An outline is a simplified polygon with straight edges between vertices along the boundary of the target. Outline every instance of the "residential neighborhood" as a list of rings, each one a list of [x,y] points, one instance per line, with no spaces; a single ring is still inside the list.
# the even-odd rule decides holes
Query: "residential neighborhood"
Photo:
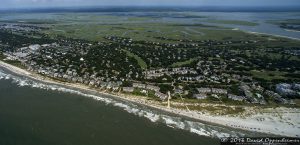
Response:
[[[298,82],[289,83],[281,82],[272,85],[273,89],[269,89],[269,85],[265,85],[265,80],[262,80],[256,76],[245,72],[245,66],[260,67],[264,64],[255,64],[255,61],[234,53],[239,49],[230,52],[227,49],[225,53],[221,51],[224,43],[229,47],[235,43],[252,44],[258,43],[257,41],[241,42],[234,42],[230,41],[220,42],[208,40],[195,42],[191,40],[188,45],[183,43],[175,44],[169,44],[146,41],[136,41],[133,39],[114,36],[110,36],[105,38],[108,42],[93,42],[82,40],[76,40],[65,38],[54,40],[45,38],[42,42],[49,42],[47,43],[28,43],[25,38],[23,44],[17,44],[16,48],[11,51],[8,47],[2,46],[2,53],[7,61],[19,61],[28,70],[61,81],[84,84],[88,86],[108,91],[130,93],[148,96],[154,96],[163,101],[168,97],[168,91],[175,100],[179,95],[187,98],[201,100],[210,100],[223,102],[232,101],[265,105],[270,97],[276,102],[283,104],[293,103],[292,98],[299,97],[299,90],[300,86]],[[1,28],[3,34],[8,30],[25,33],[23,30],[35,32],[43,28],[23,26],[21,25],[3,25]],[[0,43],[5,44],[6,39],[0,40]],[[146,64],[148,66],[141,66],[141,61]],[[187,42],[182,40],[178,42]],[[244,66],[239,68],[235,66]]]

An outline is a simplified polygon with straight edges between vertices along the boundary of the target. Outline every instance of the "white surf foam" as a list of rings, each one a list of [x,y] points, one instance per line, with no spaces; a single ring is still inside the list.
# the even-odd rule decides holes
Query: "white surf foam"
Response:
[[[191,131],[189,132],[195,133],[202,136],[217,137],[217,138],[231,136],[240,136],[244,134],[238,134],[227,129],[227,130],[223,128],[192,121],[185,120],[180,117],[178,117],[162,114],[152,110],[144,107],[140,107],[134,104],[128,102],[124,103],[110,98],[107,98],[82,92],[82,91],[72,89],[56,85],[48,84],[40,82],[25,78],[15,76],[7,74],[0,70],[0,79],[11,79],[13,83],[17,84],[17,86],[21,87],[28,86],[34,88],[36,88],[48,90],[57,91],[79,95],[94,99],[103,102],[108,105],[112,105],[121,108],[127,112],[138,116],[146,118],[152,122],[160,122],[165,124],[170,127],[177,129],[181,129]]]

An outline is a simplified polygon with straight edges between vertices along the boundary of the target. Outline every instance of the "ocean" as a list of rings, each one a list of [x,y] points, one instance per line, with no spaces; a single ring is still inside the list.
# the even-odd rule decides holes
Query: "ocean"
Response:
[[[199,135],[165,126],[161,123],[153,123],[149,120],[129,113],[121,108],[115,107],[93,99],[74,94],[29,87],[21,87],[10,79],[0,81],[0,144],[5,145],[93,145],[105,144],[114,145],[160,145],[158,144],[166,145],[170,144],[175,145],[197,145],[218,144],[218,140],[213,138],[200,136]]]
[[[17,75],[5,69],[0,68],[0,145],[97,145],[101,144],[116,145],[188,145],[210,145],[219,144],[219,137],[256,136],[266,136],[253,132],[248,132],[197,121],[177,115],[167,113],[151,108],[97,93],[51,84],[41,82]],[[168,9],[160,9],[164,13],[160,21],[164,22],[200,23],[239,29],[244,31],[248,31],[295,38],[300,39],[300,32],[287,31],[265,20],[273,20],[300,19],[299,11],[286,12],[276,11],[276,13],[267,11],[262,12],[252,11],[235,12],[227,11],[221,13],[217,11],[210,12],[193,10],[190,13],[200,18],[176,18],[168,15]],[[0,21],[10,21],[22,19],[56,19],[57,14],[48,13],[53,11],[62,13],[73,12],[91,12],[82,10],[78,11],[65,9],[61,11],[49,9],[49,11],[45,10],[23,12],[14,14],[13,15],[8,12],[0,15]],[[117,11],[113,9],[103,11],[97,10],[91,11],[95,14],[104,15],[121,15],[125,17],[148,17],[153,16],[158,17],[161,13],[153,13],[156,9],[150,9],[146,12],[137,10],[135,11],[126,9]],[[230,24],[213,24],[202,21],[207,19],[228,20],[238,20],[258,23],[258,26],[249,26]],[[185,12],[185,9],[181,10],[179,8],[178,12]]]
[[[256,136],[264,136],[259,134],[196,121],[188,118],[167,113],[161,111],[108,96],[103,95],[93,92],[87,92],[53,84],[49,84],[30,79],[26,77],[18,75],[0,67],[0,145],[96,145],[100,144],[119,145],[132,145],[136,144],[141,145],[183,145],[210,145],[219,144],[219,137]]]

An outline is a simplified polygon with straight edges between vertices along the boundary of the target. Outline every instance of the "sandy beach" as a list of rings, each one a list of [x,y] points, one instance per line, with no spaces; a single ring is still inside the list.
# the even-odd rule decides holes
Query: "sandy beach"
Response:
[[[278,135],[282,136],[295,137],[299,137],[300,133],[300,110],[297,108],[286,108],[284,107],[270,108],[244,107],[245,111],[241,114],[233,116],[234,115],[220,115],[210,114],[204,111],[191,111],[184,109],[172,108],[168,108],[160,102],[151,100],[149,100],[145,97],[136,96],[128,95],[120,93],[110,93],[104,92],[94,88],[91,88],[85,85],[79,84],[61,82],[55,81],[49,78],[44,77],[33,72],[28,71],[6,63],[0,60],[0,66],[9,70],[19,75],[25,76],[35,80],[41,81],[47,83],[62,85],[83,90],[92,91],[96,91],[102,94],[129,101],[154,108],[168,112],[202,121],[220,125],[249,131]],[[211,106],[214,104],[199,104],[201,103],[195,105],[202,105]]]

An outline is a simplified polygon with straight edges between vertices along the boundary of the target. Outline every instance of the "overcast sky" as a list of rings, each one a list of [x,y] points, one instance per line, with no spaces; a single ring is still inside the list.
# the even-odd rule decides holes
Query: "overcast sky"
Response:
[[[148,6],[154,6],[152,5],[159,6],[296,6],[294,5],[300,6],[300,0],[0,0],[0,8],[12,8],[35,7],[48,7],[71,6],[108,6],[106,5],[115,6],[135,6],[139,5]]]

